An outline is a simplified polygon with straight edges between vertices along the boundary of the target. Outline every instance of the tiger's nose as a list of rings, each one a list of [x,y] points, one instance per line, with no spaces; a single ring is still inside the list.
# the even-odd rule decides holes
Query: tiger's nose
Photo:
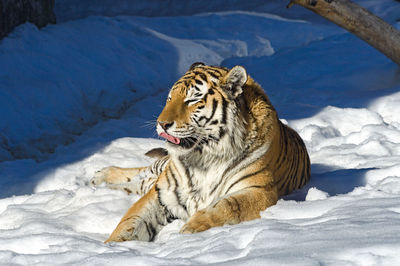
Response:
[[[165,130],[166,130],[172,126],[173,124],[173,122],[168,122],[160,121],[158,122],[161,127]]]

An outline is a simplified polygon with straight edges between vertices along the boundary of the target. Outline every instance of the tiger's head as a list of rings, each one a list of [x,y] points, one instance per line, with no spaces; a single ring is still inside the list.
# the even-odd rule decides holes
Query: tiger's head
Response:
[[[181,154],[189,153],[193,150],[213,152],[226,152],[227,145],[240,145],[239,140],[244,130],[244,124],[238,115],[238,99],[243,91],[243,87],[248,79],[246,71],[242,66],[236,66],[231,69],[211,66],[207,66],[202,63],[194,63],[182,78],[179,79],[172,87],[169,93],[165,106],[157,120],[157,134],[167,140],[167,148],[170,152]]]

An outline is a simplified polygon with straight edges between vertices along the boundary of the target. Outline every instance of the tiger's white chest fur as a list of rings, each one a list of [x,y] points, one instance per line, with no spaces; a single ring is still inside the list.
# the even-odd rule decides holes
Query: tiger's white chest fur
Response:
[[[173,166],[176,171],[176,175],[161,188],[161,198],[164,204],[174,217],[186,220],[199,210],[204,209],[216,202],[226,195],[227,190],[241,177],[246,166],[257,160],[267,152],[269,145],[265,144],[249,154],[244,159],[240,160],[240,153],[233,157],[216,160],[207,159],[208,163],[205,167],[198,167],[194,164],[188,166],[176,157],[171,159]],[[242,187],[234,187],[228,193],[233,193],[238,190]],[[198,158],[198,164],[202,164],[200,161],[206,158]]]
[[[226,174],[229,165],[229,161],[221,163],[208,164],[206,168],[188,167],[177,158],[172,158],[170,163],[172,168],[175,170],[174,174],[167,171],[167,181],[159,184],[160,192],[160,198],[162,202],[174,217],[186,220],[192,216],[197,211],[211,205],[219,196],[217,189],[212,193],[210,192],[213,188],[218,188],[221,181]]]
[[[211,193],[213,188],[218,187],[229,164],[225,163],[219,166],[214,165],[207,170],[209,171],[203,171],[196,169],[193,170],[192,181],[193,187],[196,189],[193,191],[188,190],[187,208],[190,216],[192,216],[197,210],[206,208],[206,207],[211,205],[220,195],[214,191],[214,193]]]

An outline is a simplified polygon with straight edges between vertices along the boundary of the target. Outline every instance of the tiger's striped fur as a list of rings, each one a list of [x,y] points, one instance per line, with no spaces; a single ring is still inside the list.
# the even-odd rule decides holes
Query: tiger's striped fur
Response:
[[[148,172],[147,177],[138,182],[131,191],[145,195],[129,209],[107,241],[144,240],[151,241],[163,226],[175,219],[184,219],[186,223],[181,230],[182,233],[191,233],[204,231],[212,227],[238,223],[261,217],[259,213],[277,202],[278,198],[306,184],[310,177],[310,160],[304,143],[296,132],[280,122],[276,112],[260,85],[248,76],[244,68],[239,66],[230,69],[197,63],[192,65],[188,72],[174,84],[168,96],[166,104],[157,121],[157,133],[167,139],[166,146],[169,154],[157,160],[152,166],[136,171]],[[96,178],[110,183],[112,174],[103,172]]]

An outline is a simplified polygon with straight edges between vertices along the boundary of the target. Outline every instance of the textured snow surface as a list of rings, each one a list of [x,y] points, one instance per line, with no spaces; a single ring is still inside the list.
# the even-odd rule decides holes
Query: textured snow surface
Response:
[[[0,42],[0,263],[6,265],[152,265],[216,264],[233,265],[400,265],[400,112],[400,73],[396,65],[364,43],[335,26],[313,20],[307,22],[300,12],[296,20],[263,13],[252,12],[207,13],[191,17],[144,18],[138,17],[92,17],[49,26],[39,31],[28,23]],[[94,188],[88,184],[95,171],[110,165],[125,167],[146,166],[152,161],[143,154],[151,148],[163,146],[163,141],[155,139],[154,122],[163,105],[170,86],[194,61],[227,66],[243,65],[251,76],[263,86],[283,121],[298,131],[305,141],[312,161],[312,180],[306,187],[282,199],[275,205],[262,212],[260,219],[236,225],[216,228],[195,235],[182,235],[178,233],[183,222],[178,220],[165,227],[153,243],[133,241],[121,243],[102,244],[137,197],[102,187]],[[366,1],[359,1],[390,21],[399,5],[396,1]]]

